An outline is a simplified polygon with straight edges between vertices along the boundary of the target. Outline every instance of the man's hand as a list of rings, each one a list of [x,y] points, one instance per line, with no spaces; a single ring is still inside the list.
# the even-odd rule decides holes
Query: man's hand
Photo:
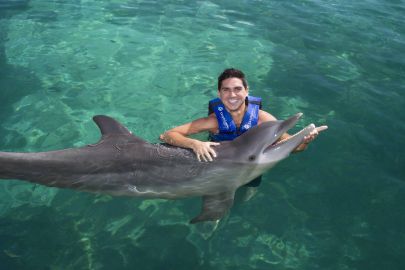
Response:
[[[325,126],[319,126],[321,127],[316,127],[309,135],[304,137],[303,145],[304,144],[308,144],[314,140],[319,134],[319,132],[326,130],[329,127]]]
[[[321,127],[316,127],[309,135],[305,136],[303,142],[292,152],[297,153],[306,150],[307,147],[309,143],[313,141],[319,134],[319,132],[320,132],[327,129],[329,127],[325,126],[319,126]],[[287,138],[284,139],[288,139],[288,136]]]
[[[213,161],[213,157],[214,158],[217,156],[216,153],[212,147],[211,149],[211,146],[215,146],[220,144],[221,143],[213,142],[204,142],[196,140],[195,140],[192,145],[192,148],[197,157],[198,160],[207,162],[208,161]]]

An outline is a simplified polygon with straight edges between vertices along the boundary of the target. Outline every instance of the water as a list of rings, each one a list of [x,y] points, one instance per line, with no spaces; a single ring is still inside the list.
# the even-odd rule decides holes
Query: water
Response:
[[[0,149],[4,151],[40,151],[85,145],[97,141],[100,134],[90,118],[96,114],[107,114],[118,119],[139,136],[153,142],[166,129],[205,115],[208,100],[216,95],[216,77],[226,67],[238,67],[246,73],[252,94],[264,98],[264,109],[281,119],[300,111],[305,114],[298,127],[312,123],[330,126],[305,152],[292,156],[267,173],[257,195],[247,203],[237,203],[211,236],[203,228],[188,225],[188,220],[200,211],[200,200],[196,198],[174,201],[119,198],[44,187],[23,182],[9,180],[0,182],[0,269],[343,269],[405,269],[405,174],[404,170],[405,112],[405,28],[403,21],[405,2],[400,0],[364,1],[212,1],[77,1],[14,1],[0,0]]]

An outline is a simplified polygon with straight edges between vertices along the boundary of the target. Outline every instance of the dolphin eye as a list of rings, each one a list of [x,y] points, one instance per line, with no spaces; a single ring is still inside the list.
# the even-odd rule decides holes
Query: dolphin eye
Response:
[[[256,158],[256,156],[254,155],[250,155],[248,158],[249,161],[254,161]]]

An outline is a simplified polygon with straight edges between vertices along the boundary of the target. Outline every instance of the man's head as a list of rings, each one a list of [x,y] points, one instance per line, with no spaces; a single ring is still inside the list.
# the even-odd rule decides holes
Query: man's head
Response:
[[[225,80],[231,78],[239,78],[241,81],[244,87],[245,88],[246,88],[247,90],[248,86],[247,82],[245,78],[245,74],[241,71],[233,68],[228,68],[223,71],[218,78],[218,91],[221,89],[222,83]]]
[[[242,71],[231,68],[232,69],[226,69],[218,78],[218,95],[228,111],[243,111],[245,107],[245,100],[248,95],[248,88],[245,76]]]

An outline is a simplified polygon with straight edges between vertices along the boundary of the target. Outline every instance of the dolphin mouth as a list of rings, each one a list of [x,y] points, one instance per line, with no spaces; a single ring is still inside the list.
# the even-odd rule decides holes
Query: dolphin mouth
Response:
[[[268,151],[275,148],[278,148],[284,145],[289,145],[288,149],[292,148],[291,151],[292,151],[297,147],[303,142],[305,136],[307,136],[315,129],[315,125],[314,124],[310,124],[301,130],[296,133],[292,135],[288,138],[280,141],[277,141],[265,148],[263,152],[264,154]]]
[[[281,127],[280,130],[277,131],[274,137],[272,137],[270,142],[269,143],[264,149],[266,149],[279,143],[281,142],[277,140],[282,136],[282,135],[295,126],[299,119],[302,117],[303,113],[298,113],[284,121],[283,122]]]

